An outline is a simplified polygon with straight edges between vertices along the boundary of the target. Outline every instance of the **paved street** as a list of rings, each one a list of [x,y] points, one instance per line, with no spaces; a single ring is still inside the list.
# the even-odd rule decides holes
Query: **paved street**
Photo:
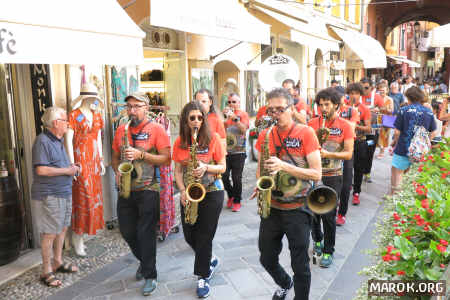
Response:
[[[390,175],[390,157],[381,160],[374,160],[373,183],[364,183],[360,207],[350,206],[346,226],[337,228],[337,238],[334,264],[328,269],[322,269],[311,263],[312,275],[312,283],[310,299],[337,300],[347,300],[353,297],[363,278],[357,274],[368,261],[368,257],[363,251],[371,246],[371,235],[375,216],[379,210],[379,202],[387,188]],[[260,265],[257,244],[259,218],[256,212],[256,200],[245,200],[241,212],[234,213],[224,207],[214,242],[214,253],[221,258],[221,266],[211,283],[212,289],[210,299],[270,299],[276,287],[272,280]],[[128,254],[48,298],[61,300],[68,299],[144,299],[140,293],[141,282],[136,282],[134,278],[137,262],[132,255]],[[165,242],[159,244],[157,262],[159,286],[150,299],[198,299],[195,293],[196,279],[193,275],[193,252],[184,241],[182,233],[169,235]],[[248,161],[244,173],[244,199],[248,198],[254,186],[256,163]],[[284,247],[280,257],[281,264],[292,274],[289,253],[286,240],[284,240]],[[293,299],[292,290],[287,299]]]

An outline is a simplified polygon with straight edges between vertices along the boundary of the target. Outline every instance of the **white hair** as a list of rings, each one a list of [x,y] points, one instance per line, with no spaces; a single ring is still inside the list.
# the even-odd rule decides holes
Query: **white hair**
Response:
[[[49,107],[45,109],[44,113],[41,118],[42,121],[44,126],[45,127],[49,129],[53,127],[53,121],[58,119],[63,114],[67,112],[62,108],[58,107]]]

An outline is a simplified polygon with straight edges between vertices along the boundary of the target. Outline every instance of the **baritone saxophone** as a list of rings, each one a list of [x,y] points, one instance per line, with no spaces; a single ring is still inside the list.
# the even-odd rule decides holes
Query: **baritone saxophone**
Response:
[[[200,182],[200,178],[194,178],[193,173],[194,169],[198,168],[197,152],[198,144],[197,140],[198,128],[194,128],[193,140],[190,151],[190,160],[187,166],[186,195],[185,218],[185,223],[192,225],[196,223],[198,215],[198,205],[204,198],[206,194],[206,189]]]
[[[130,147],[128,137],[128,130],[131,120],[125,125],[124,134],[122,138],[121,155],[121,162],[119,166],[118,165],[118,170],[120,174],[119,189],[119,193],[120,197],[127,199],[130,195],[131,187],[131,175],[134,167],[131,161],[125,159],[125,150]]]
[[[275,186],[274,178],[270,174],[270,173],[264,166],[265,161],[270,158],[269,139],[269,135],[272,130],[273,124],[267,131],[264,139],[264,143],[262,146],[262,148],[259,169],[260,176],[256,182],[256,186],[258,191],[257,198],[258,209],[258,213],[262,218],[266,218],[270,215],[271,197],[272,190]]]

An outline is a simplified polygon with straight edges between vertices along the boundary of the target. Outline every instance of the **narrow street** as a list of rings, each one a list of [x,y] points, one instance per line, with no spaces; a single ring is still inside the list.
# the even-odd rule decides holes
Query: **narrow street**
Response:
[[[381,198],[388,185],[390,165],[390,156],[380,160],[374,160],[373,183],[364,183],[361,204],[357,207],[350,205],[346,226],[337,228],[337,236],[335,258],[333,265],[327,270],[311,264],[312,280],[310,299],[337,300],[347,300],[352,299],[364,278],[357,274],[370,260],[364,251],[371,247],[373,225],[379,210]],[[224,207],[214,242],[214,253],[221,258],[221,266],[211,283],[213,289],[209,299],[270,299],[276,287],[272,280],[259,263],[259,253],[257,245],[259,218],[256,212],[256,200],[245,200],[241,212],[234,213]],[[145,299],[140,292],[141,282],[136,282],[134,278],[137,262],[129,253],[47,298],[56,300],[83,299]],[[184,240],[182,233],[169,235],[165,242],[159,244],[157,262],[159,284],[157,290],[149,299],[198,299],[195,293],[196,279],[192,274],[193,266],[193,253]],[[248,161],[244,173],[244,199],[248,199],[253,188],[256,163]],[[286,241],[279,261],[292,274],[289,252]],[[292,290],[287,299],[293,299]]]

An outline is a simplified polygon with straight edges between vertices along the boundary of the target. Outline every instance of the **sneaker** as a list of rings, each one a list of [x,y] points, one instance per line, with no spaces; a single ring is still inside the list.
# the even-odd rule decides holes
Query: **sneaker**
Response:
[[[233,205],[234,197],[229,197],[227,203],[227,208],[231,209]]]
[[[201,278],[198,280],[197,287],[197,294],[199,298],[205,298],[209,296],[210,295],[210,291],[209,280],[205,278]]]
[[[144,285],[142,289],[142,292],[143,296],[148,296],[153,293],[156,289],[157,285],[157,283],[156,279],[145,279],[145,281]]]
[[[352,204],[355,205],[359,205],[360,203],[359,197],[359,193],[354,193],[353,196]]]
[[[322,259],[320,261],[320,267],[324,268],[328,268],[332,263],[333,261],[333,256],[332,254],[324,253]]]
[[[369,174],[364,174],[364,181],[368,183],[372,183],[371,175]]]
[[[142,270],[142,268],[140,264],[136,272],[136,280],[139,281],[143,279]]]
[[[241,204],[239,203],[233,203],[232,211],[235,212],[239,212],[241,208]]]
[[[214,274],[218,268],[220,264],[220,261],[218,257],[214,256],[211,260],[210,266],[210,270],[209,275],[207,278],[209,280],[211,280]]]
[[[322,254],[323,248],[324,246],[322,242],[315,242],[313,248],[313,254],[314,252],[317,256],[321,256]]]
[[[290,283],[288,288],[284,289],[285,288],[280,288],[276,290],[272,298],[272,300],[284,300],[286,297],[289,291],[293,286],[293,281],[294,280],[290,279]]]
[[[345,224],[346,220],[345,216],[344,216],[340,214],[338,214],[336,221],[336,225],[339,226],[341,226]]]

